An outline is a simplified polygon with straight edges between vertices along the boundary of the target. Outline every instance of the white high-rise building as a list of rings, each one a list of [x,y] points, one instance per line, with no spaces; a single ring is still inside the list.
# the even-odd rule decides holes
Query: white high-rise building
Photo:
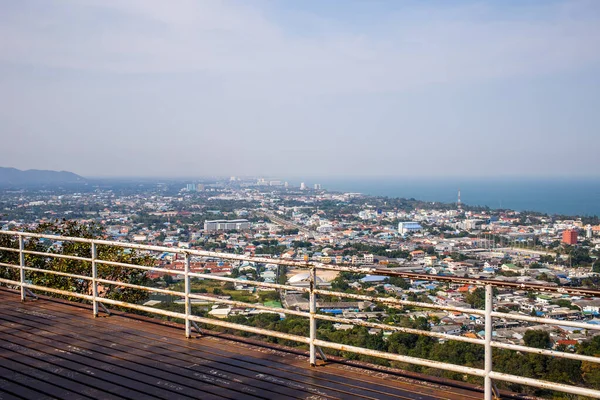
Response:
[[[208,221],[208,220],[204,222],[204,231],[208,232],[213,231],[218,231],[241,230],[246,230],[250,229],[251,225],[249,221],[245,219],[238,219],[236,220],[216,220]]]
[[[303,181],[300,185],[300,190],[306,190],[306,186],[304,182]]]

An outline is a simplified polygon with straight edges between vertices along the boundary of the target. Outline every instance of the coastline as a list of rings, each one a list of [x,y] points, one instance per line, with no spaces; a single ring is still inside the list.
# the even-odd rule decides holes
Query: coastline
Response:
[[[313,182],[321,184],[323,188],[330,191],[357,192],[367,195],[414,199],[431,202],[456,203],[460,188],[462,203],[471,206],[486,206],[492,209],[509,209],[517,211],[531,211],[554,215],[587,216],[600,216],[600,178],[580,178],[576,179],[558,178],[530,178],[522,179],[500,178],[489,179],[471,178],[425,178],[421,179],[409,178],[325,178],[307,178],[311,188]]]

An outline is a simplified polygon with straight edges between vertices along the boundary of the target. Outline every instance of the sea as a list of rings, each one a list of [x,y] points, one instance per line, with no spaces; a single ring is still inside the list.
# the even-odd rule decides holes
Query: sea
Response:
[[[499,208],[520,211],[534,211],[554,215],[583,216],[600,216],[600,178],[525,178],[496,178],[490,179],[472,178],[331,178],[319,177],[304,180],[311,189],[315,183],[321,184],[323,189],[345,192],[357,192],[368,195],[409,198],[425,201],[451,203],[456,203],[460,189],[462,203],[469,205],[487,206],[493,209]]]

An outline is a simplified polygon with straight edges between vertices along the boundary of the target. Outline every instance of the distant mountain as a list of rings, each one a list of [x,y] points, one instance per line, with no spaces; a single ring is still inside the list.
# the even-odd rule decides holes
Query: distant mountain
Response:
[[[0,167],[0,186],[10,186],[15,187],[26,186],[49,185],[86,183],[86,179],[78,175],[71,172],[63,171],[37,170],[28,170],[24,171],[13,168]]]

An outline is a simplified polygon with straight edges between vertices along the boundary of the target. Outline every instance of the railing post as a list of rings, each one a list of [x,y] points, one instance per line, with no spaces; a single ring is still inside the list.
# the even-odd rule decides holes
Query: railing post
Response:
[[[315,367],[316,363],[316,350],[314,342],[316,338],[316,320],[315,316],[316,312],[316,296],[314,292],[316,285],[316,267],[313,265],[310,270],[310,284],[309,301],[310,323],[310,365]]]
[[[489,375],[492,371],[492,347],[491,345],[493,328],[492,315],[491,315],[493,308],[493,286],[489,284],[485,286],[485,348],[484,370],[485,372],[484,383],[484,400],[492,400],[493,392],[492,381]]]
[[[20,280],[21,286],[20,284],[21,294],[21,301],[25,301],[26,299],[26,289],[24,285],[25,283],[25,269],[24,271],[25,264],[24,243],[24,239],[22,235],[19,235],[19,248],[20,270]]]
[[[96,243],[92,240],[91,247],[91,256],[92,278],[92,291],[93,299],[92,303],[93,307],[93,316],[96,317],[98,316],[98,287],[97,280],[98,276],[97,269],[97,262],[96,264],[97,252]]]
[[[185,334],[186,338],[191,338],[191,322],[189,318],[191,313],[190,292],[190,278],[189,274],[190,270],[190,264],[191,258],[190,254],[186,252],[185,255],[184,277],[185,281],[185,286],[184,290],[185,294]]]

